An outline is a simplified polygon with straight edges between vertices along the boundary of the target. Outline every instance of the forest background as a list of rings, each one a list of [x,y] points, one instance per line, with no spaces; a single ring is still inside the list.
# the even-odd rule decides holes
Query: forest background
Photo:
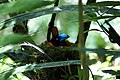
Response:
[[[119,0],[91,0],[91,3],[86,5],[87,1],[83,0],[83,23],[91,22],[89,29],[83,32],[84,34],[88,33],[84,48],[81,48],[81,46],[73,47],[75,46],[63,47],[50,47],[47,43],[46,45],[47,37],[48,25],[51,19],[52,13],[57,13],[55,20],[55,24],[57,27],[60,33],[65,33],[70,36],[67,40],[74,44],[78,39],[80,19],[79,18],[80,14],[78,0],[59,0],[59,6],[54,8],[55,0],[9,0],[11,1],[5,0],[0,0],[0,56],[0,80],[57,80],[55,74],[56,76],[57,71],[60,71],[60,76],[58,80],[83,80],[84,74],[84,68],[78,66],[83,65],[84,59],[81,63],[81,59],[75,59],[73,58],[69,60],[69,57],[62,60],[63,54],[69,53],[76,56],[76,53],[79,54],[82,52],[86,51],[86,58],[88,58],[87,62],[85,62],[89,68],[89,80],[115,80],[115,78],[119,78],[120,74],[119,70],[120,66],[120,59],[119,57],[120,53],[119,49],[120,45],[119,39],[120,40],[119,34],[120,28],[119,24],[120,10],[120,4]],[[72,73],[73,66],[70,65],[77,66],[77,71],[78,72]],[[112,31],[110,30],[112,26]]]

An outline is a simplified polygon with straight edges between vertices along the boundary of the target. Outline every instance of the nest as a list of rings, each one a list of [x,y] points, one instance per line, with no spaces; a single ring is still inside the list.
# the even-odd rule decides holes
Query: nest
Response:
[[[78,52],[74,50],[73,51],[71,47],[51,47],[45,44],[41,44],[39,47],[46,53],[44,54],[43,54],[39,52],[38,52],[39,54],[36,58],[36,63],[42,63],[49,62],[62,61],[73,60],[77,60],[79,59]],[[72,66],[67,67],[69,66],[59,67],[49,68],[45,69],[39,70],[38,69],[36,74],[36,72],[32,71],[34,72],[29,71],[31,72],[27,72],[27,76],[32,80],[68,80],[68,78],[72,76],[73,77],[74,75],[74,79],[76,74],[77,76],[77,67],[74,65],[70,65]],[[38,76],[34,77],[36,76],[32,76],[34,75],[33,74]],[[40,73],[38,74],[37,74],[38,72]],[[77,77],[76,77],[77,79],[79,78]]]
[[[42,44],[39,46],[42,50],[43,48],[43,50],[47,55],[47,56],[43,54],[38,56],[40,57],[38,58],[42,59],[43,57],[43,60],[47,60],[47,62],[51,62],[51,61],[48,57],[48,56],[54,61],[60,61],[73,60],[79,59],[78,54],[79,53],[71,48],[73,47],[50,47],[45,44]]]
[[[20,66],[28,64],[32,64],[34,63],[38,64],[48,62],[64,61],[71,60],[78,60],[79,58],[78,52],[72,49],[72,47],[64,47],[66,46],[58,47],[52,47],[48,46],[46,43],[42,44],[38,47],[41,49],[45,52],[44,54],[32,47],[25,46],[21,46],[25,49],[18,52],[9,52],[3,53],[12,59],[16,63],[21,63],[21,65]],[[32,80],[68,80],[69,77],[77,75],[77,69],[76,65],[71,65],[69,66],[57,67],[44,69],[29,71],[22,73],[31,79]]]

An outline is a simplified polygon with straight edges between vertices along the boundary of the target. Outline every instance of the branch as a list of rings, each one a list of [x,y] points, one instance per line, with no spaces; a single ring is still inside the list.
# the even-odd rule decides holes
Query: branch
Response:
[[[120,36],[118,34],[110,24],[106,19],[105,22],[109,27],[109,31],[108,32],[109,36],[108,36],[110,40],[112,43],[117,43],[120,47]]]
[[[50,21],[48,27],[47,39],[48,43],[50,41],[50,37],[52,32],[52,28],[54,27],[54,23],[56,15],[56,13],[53,13]],[[58,6],[59,0],[56,0],[54,7]]]

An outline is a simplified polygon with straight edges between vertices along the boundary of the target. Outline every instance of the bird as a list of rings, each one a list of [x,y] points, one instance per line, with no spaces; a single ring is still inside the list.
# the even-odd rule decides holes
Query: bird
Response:
[[[65,34],[66,33],[61,33],[59,34],[57,27],[53,27],[52,30],[52,37],[49,43],[49,46],[70,46],[72,44],[67,40],[65,39],[69,38],[69,35]]]

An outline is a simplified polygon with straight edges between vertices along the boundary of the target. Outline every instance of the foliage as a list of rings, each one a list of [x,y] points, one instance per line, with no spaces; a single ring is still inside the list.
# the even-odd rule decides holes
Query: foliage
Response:
[[[42,6],[45,6],[50,4],[53,3],[52,1],[36,0],[35,1],[32,1],[32,0],[25,0],[25,1],[23,0],[14,1],[10,3],[5,3],[0,5],[0,9],[1,9],[0,13],[8,14],[9,13],[19,12],[20,13],[20,12],[24,12],[24,11],[30,11],[34,9],[42,7]],[[29,5],[30,5],[30,6]],[[29,6],[29,7],[28,6]]]
[[[78,60],[68,60],[70,61],[66,61],[52,62],[47,63],[35,64],[30,64],[22,66],[8,70],[9,71],[4,72],[0,75],[0,79],[5,80],[6,80],[11,76],[15,74],[17,74],[23,72],[32,70],[37,69],[49,68],[62,66],[73,65],[80,65],[80,61]]]
[[[71,59],[67,61],[66,57],[62,62],[61,59],[65,57],[62,56],[68,56],[71,54],[78,54],[78,51],[83,52],[81,51],[86,51],[90,55],[93,53],[97,53],[98,56],[101,60],[101,54],[102,56],[102,60],[104,55],[105,57],[112,56],[119,56],[120,51],[104,49],[105,48],[107,44],[102,37],[98,37],[102,35],[100,35],[96,33],[95,36],[89,35],[93,38],[88,42],[92,44],[92,39],[96,39],[96,41],[94,40],[94,45],[92,45],[92,46],[96,45],[98,49],[78,48],[69,47],[64,49],[60,47],[56,48],[57,47],[52,47],[52,50],[46,43],[42,43],[46,46],[37,45],[34,41],[34,37],[39,33],[39,29],[37,29],[32,35],[30,34],[26,35],[11,33],[13,34],[5,34],[0,36],[0,45],[1,51],[0,58],[2,62],[1,62],[0,66],[3,65],[8,65],[9,69],[8,70],[8,66],[3,73],[1,69],[0,78],[2,80],[6,80],[11,78],[12,77],[16,78],[17,73],[23,73],[25,77],[26,76],[30,78],[27,73],[31,73],[33,70],[34,75],[38,75],[37,76],[42,74],[43,76],[46,74],[45,72],[48,68],[49,72],[51,68],[52,68],[54,72],[56,68],[57,71],[57,69],[62,67],[63,72],[67,72],[66,71],[67,68],[63,69],[64,66],[67,66],[70,70],[71,68],[72,70],[71,65],[73,65],[77,66],[81,64],[79,59],[75,59],[77,60]],[[35,18],[42,17],[44,18],[45,15],[53,14],[54,13],[58,13],[58,16],[56,22],[60,20],[61,22],[62,27],[61,31],[63,32],[67,32],[68,34],[72,34],[71,36],[74,37],[77,35],[78,27],[74,27],[78,25],[78,18],[77,20],[78,15],[77,10],[78,12],[78,5],[65,5],[59,6],[56,8],[52,7],[52,3],[54,3],[54,1],[38,0],[14,0],[16,1],[0,4],[0,14],[8,14],[19,13],[19,15],[17,15],[0,23],[1,27],[1,32],[15,24],[23,22],[23,21]],[[106,20],[110,21],[115,19],[116,18],[120,17],[120,13],[118,8],[114,8],[120,6],[120,2],[118,1],[102,1],[104,2],[99,2],[88,5],[83,5],[83,8],[85,12],[89,12],[83,15],[83,18],[84,22],[94,21],[92,22],[100,21],[101,23],[103,22],[99,20]],[[75,80],[76,76],[78,77],[78,75],[69,74],[67,75],[61,75],[65,78],[63,79],[68,78],[65,80],[71,80],[71,78]],[[104,70],[103,72],[108,73],[110,73],[118,76],[119,72],[115,71]],[[7,62],[2,59],[7,59],[10,58],[15,62],[11,64],[9,63],[5,63]],[[32,45],[31,46],[27,45],[20,45],[25,42],[28,43],[32,43]],[[95,61],[89,60],[90,61],[90,65],[94,64]],[[96,13],[100,11],[100,15]],[[41,33],[38,37],[42,37]],[[76,74],[80,73],[80,69]],[[43,22],[47,23],[46,20]],[[74,14],[76,16],[71,16]],[[43,19],[38,21],[38,22],[43,20]],[[59,58],[61,60],[56,60]],[[48,25],[44,26],[44,27],[48,27],[46,26]],[[44,52],[47,51],[48,53]],[[47,19],[49,19],[48,16]],[[100,30],[97,31],[100,32]],[[109,63],[111,63],[110,60]],[[4,24],[3,26],[1,25]],[[40,26],[42,27],[39,23]],[[66,28],[68,29],[63,29]],[[90,32],[92,31],[87,31]],[[75,34],[74,36],[73,33]],[[6,48],[8,49],[3,49]]]
[[[18,44],[25,41],[30,41],[30,40],[29,36],[25,36],[17,34],[9,34],[11,35],[6,35],[0,36],[0,45],[1,47],[11,44]]]

